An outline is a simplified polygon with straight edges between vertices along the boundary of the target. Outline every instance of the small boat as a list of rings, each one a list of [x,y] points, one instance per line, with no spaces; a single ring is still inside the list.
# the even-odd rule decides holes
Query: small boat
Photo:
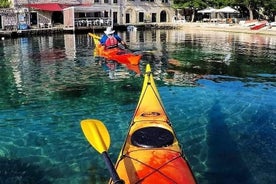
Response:
[[[242,26],[246,27],[250,27],[256,25],[256,23],[259,21],[255,19],[253,20],[248,20],[244,21],[244,20],[239,21],[239,24]]]
[[[128,65],[129,64],[134,65],[138,65],[142,56],[142,54],[140,53],[133,52],[127,49],[124,49],[117,47],[109,49],[105,49],[105,47],[99,43],[100,37],[97,35],[92,33],[88,33],[90,37],[92,37],[95,44],[94,55],[94,56],[98,56],[103,57],[108,60],[113,60],[118,62],[119,63]]]
[[[272,22],[268,24],[270,25],[268,26],[272,27],[276,27],[276,22]]]
[[[114,168],[114,166],[107,152],[110,145],[110,136],[105,126],[101,121],[94,119],[86,119],[81,122],[81,126],[84,134],[90,143],[98,152],[102,154],[111,176],[109,184],[191,184],[195,184],[196,180],[179,144],[178,140],[164,107],[154,81],[152,72],[149,64],[147,64],[141,94],[132,119],[129,128],[125,141],[121,150],[117,161]]]
[[[130,125],[125,142],[122,148],[115,167],[120,178],[127,184],[151,184],[155,183],[170,184],[176,183],[183,184],[195,184],[196,181],[188,163],[184,156],[171,123],[166,112],[155,84],[151,70],[150,65],[147,63],[143,86],[139,100]],[[109,184],[114,184],[112,180]]]
[[[252,30],[258,30],[266,26],[268,23],[267,21],[262,21],[260,22],[259,22],[249,28]]]

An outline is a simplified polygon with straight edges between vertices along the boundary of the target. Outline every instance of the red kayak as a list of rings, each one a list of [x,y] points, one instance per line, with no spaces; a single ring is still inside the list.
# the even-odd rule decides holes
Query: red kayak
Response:
[[[268,22],[266,21],[262,21],[260,22],[255,25],[250,27],[251,30],[258,30],[264,27],[265,27]]]
[[[118,62],[119,63],[129,65],[129,64],[134,65],[138,65],[140,60],[142,56],[142,54],[132,52],[126,49],[122,49],[118,47],[113,48],[109,49],[105,49],[105,47],[99,43],[100,37],[92,33],[89,33],[89,36],[91,36],[96,46],[95,50],[94,51],[94,56],[98,56],[106,58],[108,60],[114,60]]]

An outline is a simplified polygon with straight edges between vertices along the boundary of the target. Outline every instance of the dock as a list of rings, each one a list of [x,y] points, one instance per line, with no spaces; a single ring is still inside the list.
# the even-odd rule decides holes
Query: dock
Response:
[[[35,28],[23,30],[0,30],[0,36],[2,39],[9,38],[25,37],[32,36],[46,35],[61,34],[72,34],[78,33],[99,32],[103,32],[106,28],[106,26],[100,26],[80,27],[76,27],[75,29],[69,28],[65,28],[61,26],[57,26],[59,27],[41,28]],[[139,24],[133,25],[133,24],[131,25],[137,27],[138,30],[161,29],[179,29],[179,26],[175,24]],[[118,31],[126,31],[128,25],[113,25],[114,29]]]

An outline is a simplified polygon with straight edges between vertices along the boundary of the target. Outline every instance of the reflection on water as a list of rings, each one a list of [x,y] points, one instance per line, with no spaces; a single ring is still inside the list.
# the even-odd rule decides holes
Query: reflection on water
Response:
[[[131,49],[142,52],[143,56],[139,66],[127,66],[111,61],[100,60],[93,55],[94,44],[87,34],[72,35],[74,34],[21,38],[0,41],[0,162],[1,168],[0,183],[23,183],[27,181],[31,183],[88,183],[106,183],[109,176],[101,158],[89,145],[83,136],[79,124],[80,120],[87,118],[98,118],[105,122],[110,132],[112,140],[110,151],[111,157],[115,162],[139,96],[144,68],[147,63],[151,64],[159,91],[183,148],[199,183],[273,183],[276,179],[274,173],[276,168],[275,123],[276,108],[275,101],[275,80],[276,38],[272,36],[249,34],[214,33],[201,31],[195,33],[190,30],[153,30],[149,31],[119,32]]]

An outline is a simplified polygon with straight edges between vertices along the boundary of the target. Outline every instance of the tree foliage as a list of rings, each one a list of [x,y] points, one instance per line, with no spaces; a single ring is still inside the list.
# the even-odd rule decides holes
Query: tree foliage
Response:
[[[0,8],[9,8],[11,4],[12,3],[8,0],[0,0]]]
[[[247,10],[249,19],[267,18],[271,20],[273,20],[276,15],[276,4],[275,0],[173,0],[174,4],[173,7],[177,9],[186,8],[190,8],[194,10],[199,9],[203,9],[207,7],[220,8],[227,6],[237,7],[238,9],[242,11]]]

